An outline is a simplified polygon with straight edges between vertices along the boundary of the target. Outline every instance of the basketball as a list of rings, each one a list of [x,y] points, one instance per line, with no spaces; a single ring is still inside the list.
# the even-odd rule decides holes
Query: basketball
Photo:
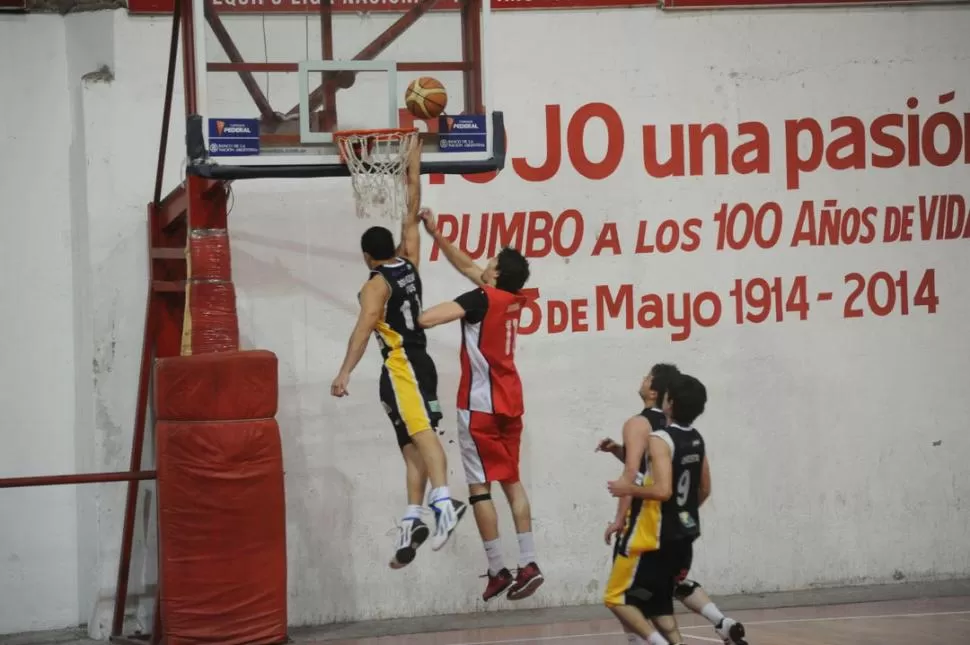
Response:
[[[437,117],[444,112],[448,99],[447,92],[441,82],[434,78],[428,77],[421,77],[412,81],[408,86],[405,96],[405,103],[409,112],[417,118],[422,119],[429,119]]]

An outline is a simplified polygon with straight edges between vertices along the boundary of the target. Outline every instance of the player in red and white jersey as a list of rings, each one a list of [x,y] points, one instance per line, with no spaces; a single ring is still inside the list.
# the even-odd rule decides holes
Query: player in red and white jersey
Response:
[[[461,319],[462,341],[460,354],[461,374],[457,395],[458,427],[463,464],[475,517],[488,559],[488,583],[482,599],[486,601],[508,590],[507,599],[518,600],[531,596],[545,580],[537,564],[529,499],[519,477],[519,459],[524,409],[522,385],[514,360],[516,333],[526,298],[520,293],[529,276],[529,263],[516,249],[505,248],[482,269],[440,234],[430,210],[421,213],[426,227],[449,262],[476,285],[475,289],[424,311],[419,318],[419,324],[425,329]],[[504,565],[496,511],[490,495],[491,482],[499,482],[511,508],[519,543],[519,568],[515,578]]]
[[[454,300],[464,311],[462,318],[462,344],[460,353],[461,371],[457,397],[459,409],[519,420],[524,412],[524,407],[521,382],[514,360],[514,341],[525,297],[485,283],[478,288],[461,295]],[[518,255],[517,251],[510,249],[501,253]],[[522,267],[527,267],[526,260],[520,256]],[[502,463],[494,467],[503,467]]]

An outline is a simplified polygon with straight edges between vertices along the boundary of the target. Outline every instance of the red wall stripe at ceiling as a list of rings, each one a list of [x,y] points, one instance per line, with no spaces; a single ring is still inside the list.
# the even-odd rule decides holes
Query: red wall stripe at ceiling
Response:
[[[491,0],[492,11],[543,9],[591,9],[657,6],[657,1],[639,0]],[[320,7],[319,0],[214,0],[214,6],[219,13],[319,13]],[[417,4],[417,0],[333,0],[333,13],[378,12],[403,12]],[[149,14],[172,13],[175,0],[128,0],[129,12],[135,14]],[[433,11],[457,11],[460,4],[459,0],[440,0]]]
[[[661,0],[665,9],[711,9],[757,7],[800,7],[817,5],[834,7],[858,5],[907,5],[930,4],[925,0]],[[966,0],[950,0],[955,3]]]
[[[26,9],[26,0],[0,0],[0,13],[12,11],[14,12],[23,11]]]
[[[661,0],[659,4],[668,9],[709,9],[755,7],[800,7],[816,5],[849,5],[882,4],[886,5],[921,4],[926,0]],[[646,0],[491,0],[492,10],[563,10],[656,7],[659,2]],[[320,0],[215,0],[216,9],[221,13],[318,13]],[[380,12],[403,12],[415,4],[417,0],[333,0],[333,12],[338,13],[349,13],[361,11]],[[164,14],[173,12],[174,0],[128,0],[129,12],[133,14]],[[459,0],[441,0],[433,11],[454,11],[458,9]],[[22,6],[26,0],[0,0],[0,8],[7,4]]]

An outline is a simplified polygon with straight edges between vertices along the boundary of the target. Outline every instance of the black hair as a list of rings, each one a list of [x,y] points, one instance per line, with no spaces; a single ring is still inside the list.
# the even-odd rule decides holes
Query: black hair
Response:
[[[507,292],[515,293],[522,289],[530,275],[529,262],[519,251],[511,247],[504,247],[497,256],[497,270],[496,287]]]
[[[671,401],[671,421],[683,426],[690,426],[704,411],[707,400],[707,394],[705,386],[696,378],[682,373],[669,385],[668,394]]]
[[[650,375],[652,376],[650,389],[656,393],[657,406],[662,406],[664,397],[668,390],[672,381],[681,374],[678,368],[674,364],[658,363],[653,366],[650,371]]]
[[[388,229],[380,226],[373,226],[365,231],[361,237],[361,251],[371,256],[374,261],[384,261],[392,259],[397,251],[392,232]]]

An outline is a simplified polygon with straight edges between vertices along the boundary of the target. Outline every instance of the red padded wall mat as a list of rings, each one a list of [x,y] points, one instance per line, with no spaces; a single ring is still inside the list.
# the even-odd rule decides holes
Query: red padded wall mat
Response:
[[[161,422],[157,423],[160,548],[160,573],[162,620],[167,645],[218,643],[225,645],[254,645],[284,642],[287,635],[287,595],[285,515],[282,455],[278,426],[274,419],[228,422]]]
[[[156,361],[154,375],[156,451],[159,516],[159,575],[162,627],[166,645],[266,645],[284,642],[287,637],[287,574],[284,475],[279,427],[275,420],[278,392],[278,360],[271,351],[250,351],[175,357]]]
[[[264,350],[244,351],[194,355],[160,359],[156,362],[154,375],[155,406],[155,419],[173,421],[198,421],[273,418],[277,411],[278,389],[278,359],[274,353]]]

